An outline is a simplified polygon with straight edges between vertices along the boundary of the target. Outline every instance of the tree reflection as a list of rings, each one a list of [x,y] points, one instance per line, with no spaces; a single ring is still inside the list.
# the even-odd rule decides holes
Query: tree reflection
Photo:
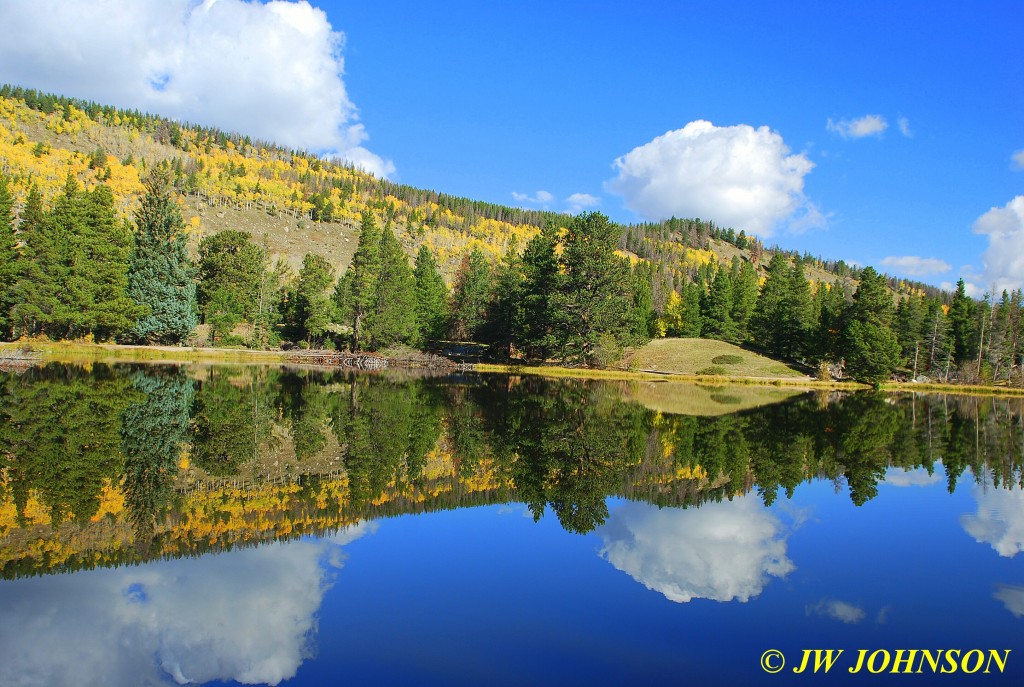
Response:
[[[1024,458],[1024,399],[823,392],[728,415],[696,417],[657,412],[629,399],[622,384],[580,380],[552,381],[536,377],[459,375],[437,378],[388,374],[320,373],[270,368],[81,367],[53,365],[18,376],[0,376],[0,495],[9,521],[0,522],[5,574],[120,561],[292,537],[385,515],[496,502],[522,501],[537,520],[550,511],[568,532],[586,533],[608,521],[607,497],[616,495],[658,506],[696,507],[748,495],[768,507],[812,479],[832,480],[859,506],[878,496],[880,483],[892,467],[930,472],[940,458],[950,491],[969,470],[977,483],[1020,488]],[[10,540],[15,530],[45,525],[62,543],[25,555]],[[131,555],[119,547],[121,523],[133,530],[137,551]],[[89,537],[57,532],[64,526],[92,528]],[[84,556],[81,547],[101,547],[103,555]]]

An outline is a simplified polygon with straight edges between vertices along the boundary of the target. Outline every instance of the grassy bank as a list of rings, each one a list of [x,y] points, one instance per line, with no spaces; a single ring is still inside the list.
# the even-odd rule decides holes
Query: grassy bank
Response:
[[[27,345],[46,362],[86,363],[91,362],[143,362],[266,363],[282,363],[287,361],[286,354],[279,351],[260,351],[245,349],[200,348],[167,346],[133,346],[110,344],[97,344],[81,342],[46,342],[34,341],[28,344],[20,342],[0,343],[0,356],[6,350],[17,350]]]

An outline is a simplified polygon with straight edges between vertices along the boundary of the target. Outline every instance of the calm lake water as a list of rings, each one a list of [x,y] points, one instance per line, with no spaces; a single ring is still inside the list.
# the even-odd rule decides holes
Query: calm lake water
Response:
[[[693,387],[671,383],[604,383],[496,376],[353,375],[260,367],[95,366],[88,368],[53,365],[0,379],[0,685],[290,684],[483,685],[767,684],[1021,684],[1024,677],[1024,421],[1024,400],[964,396],[800,393],[777,389]],[[822,651],[798,674],[806,650]]]

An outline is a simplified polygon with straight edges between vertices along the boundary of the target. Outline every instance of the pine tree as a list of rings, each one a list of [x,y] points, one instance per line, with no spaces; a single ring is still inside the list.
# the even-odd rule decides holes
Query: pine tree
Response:
[[[148,176],[145,183],[146,191],[136,216],[136,246],[129,268],[127,293],[136,303],[147,308],[149,312],[121,337],[125,341],[134,343],[159,344],[181,344],[192,332],[197,324],[195,270],[187,254],[183,220],[171,191],[168,170],[163,166],[157,166]]]
[[[7,338],[10,331],[10,310],[14,303],[14,283],[17,275],[16,270],[16,264],[18,256],[14,225],[13,196],[9,187],[9,178],[0,172],[0,337]]]
[[[259,303],[259,291],[262,275],[266,272],[268,260],[266,251],[252,242],[250,234],[241,231],[227,230],[203,238],[199,245],[197,299],[200,310],[206,317],[209,304],[216,298],[221,301],[231,300],[238,306],[234,312],[238,321],[244,320],[251,322],[255,319]],[[217,292],[224,292],[220,297]]]
[[[876,385],[887,379],[900,363],[900,346],[896,335],[890,328],[895,313],[891,294],[888,290],[885,277],[879,274],[872,267],[866,267],[861,273],[859,286],[844,314],[842,349],[846,363],[845,372],[855,379]]]
[[[702,336],[731,342],[736,340],[736,327],[732,319],[733,299],[733,290],[731,278],[727,269],[720,267],[715,275],[710,288],[702,302],[701,314],[703,323]]]
[[[522,295],[522,331],[519,338],[520,346],[528,359],[546,360],[553,343],[551,333],[552,319],[550,309],[550,298],[558,289],[561,278],[556,250],[558,228],[550,223],[528,242],[521,258],[523,272]]]
[[[781,355],[784,347],[784,335],[782,328],[789,282],[789,270],[785,257],[779,252],[774,252],[767,268],[767,277],[759,295],[756,308],[750,324],[751,335],[756,345],[773,355]]]
[[[465,256],[455,276],[451,297],[449,332],[452,339],[456,341],[478,341],[486,320],[487,309],[492,289],[491,284],[492,274],[491,266],[481,251],[476,247],[471,253]]]
[[[85,201],[83,233],[79,237],[80,258],[71,270],[80,274],[89,292],[83,306],[85,318],[84,324],[98,340],[107,340],[130,328],[145,313],[144,309],[127,296],[128,273],[134,242],[129,226],[116,218],[113,194],[107,186],[99,185],[86,195]]]
[[[20,237],[24,245],[15,265],[16,280],[12,289],[11,323],[14,337],[37,334],[50,322],[51,314],[56,306],[58,284],[49,277],[50,272],[47,268],[56,258],[52,238],[47,229],[41,194],[34,184],[30,189],[18,228]]]
[[[440,341],[444,338],[447,319],[448,291],[433,254],[425,244],[419,248],[415,264],[414,275],[416,295],[416,318],[420,346]]]
[[[522,261],[518,253],[518,244],[513,236],[503,257],[494,271],[493,289],[487,311],[487,318],[482,335],[483,340],[504,356],[511,357],[514,347],[521,339],[523,320],[524,275]]]
[[[365,320],[375,307],[377,300],[377,288],[380,272],[380,254],[381,234],[371,212],[367,210],[363,214],[361,220],[359,242],[350,267],[335,293],[335,302],[351,321],[353,350],[358,351],[367,343],[368,337],[363,330]]]
[[[974,303],[967,295],[964,281],[961,277],[957,283],[957,287],[951,301],[948,315],[953,339],[953,358],[958,367],[972,360],[976,356],[977,336],[974,324]]]
[[[298,335],[305,339],[310,346],[321,343],[328,326],[334,319],[335,308],[328,291],[334,281],[334,269],[324,257],[317,254],[306,254],[303,259],[303,265],[299,273],[295,291],[295,312]]]
[[[380,267],[375,290],[375,300],[372,313],[367,320],[367,330],[374,349],[378,350],[399,343],[408,344],[414,342],[416,335],[416,290],[408,259],[390,226],[386,226],[382,231],[379,250]]]
[[[562,278],[550,302],[553,335],[558,356],[565,361],[591,363],[598,362],[598,358],[614,357],[613,350],[629,339],[632,301],[629,261],[615,254],[622,230],[601,213],[592,212],[579,215],[570,221],[563,242],[563,251],[559,261]]]
[[[741,342],[746,341],[749,337],[750,321],[757,303],[758,293],[758,277],[754,266],[748,261],[739,261],[738,258],[734,258],[731,275],[733,286],[733,299],[731,316],[736,328],[736,339]],[[740,236],[746,243],[746,238],[741,230]]]
[[[810,351],[809,343],[813,329],[813,306],[810,293],[810,286],[804,271],[803,261],[798,256],[789,272],[783,304],[783,316],[779,324],[779,335],[780,351],[783,356],[793,359],[801,359],[806,357]]]

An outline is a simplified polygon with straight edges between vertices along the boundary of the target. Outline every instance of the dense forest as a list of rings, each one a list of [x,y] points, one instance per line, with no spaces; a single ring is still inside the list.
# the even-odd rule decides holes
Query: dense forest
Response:
[[[0,337],[11,340],[38,337],[153,344],[209,344],[269,348],[286,344],[367,351],[406,346],[435,350],[452,341],[486,344],[491,358],[606,366],[620,362],[624,348],[661,336],[714,338],[747,346],[822,375],[878,383],[894,375],[973,383],[1023,384],[1024,298],[1019,290],[971,299],[961,281],[952,295],[920,283],[891,279],[872,270],[765,246],[755,237],[699,219],[672,219],[656,224],[618,226],[596,212],[573,217],[483,203],[379,180],[339,163],[215,130],[10,86],[0,88]],[[283,233],[313,232],[301,255],[269,247],[275,232],[220,225],[217,231],[203,231],[210,207],[253,211]],[[326,246],[355,244],[341,252]]]

